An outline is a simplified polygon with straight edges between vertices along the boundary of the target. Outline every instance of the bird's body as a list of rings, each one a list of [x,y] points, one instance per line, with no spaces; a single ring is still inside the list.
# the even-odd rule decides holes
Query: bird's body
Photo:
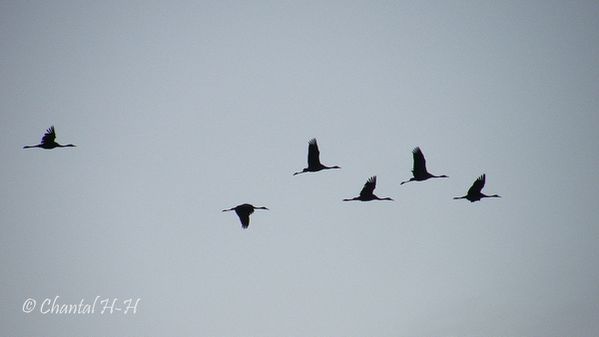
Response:
[[[268,208],[264,207],[256,207],[250,204],[245,203],[247,204],[242,204],[229,209],[225,209],[221,211],[225,212],[228,211],[233,211],[237,214],[244,229],[248,228],[250,221],[250,216],[254,211],[256,209],[261,209],[268,210]]]
[[[292,175],[297,175],[302,173],[311,172],[315,172],[327,169],[339,169],[339,166],[333,166],[329,167],[324,165],[320,162],[319,156],[320,154],[318,146],[316,139],[312,139],[309,141],[308,156],[308,167],[303,169],[302,171],[296,172]]]
[[[375,189],[377,180],[376,176],[371,176],[364,185],[361,191],[359,196],[353,198],[343,199],[343,201],[350,201],[357,200],[361,201],[382,200],[386,200],[393,201],[393,199],[389,197],[380,198],[373,193],[374,189]]]
[[[444,175],[435,176],[435,175],[429,173],[426,168],[426,161],[424,156],[420,148],[417,147],[412,150],[413,156],[413,169],[412,171],[413,177],[406,181],[400,182],[402,184],[413,181],[422,181],[426,180],[430,178],[448,178],[448,176]]]
[[[496,194],[492,195],[484,195],[481,191],[485,184],[486,176],[487,175],[483,174],[478,178],[477,178],[469,189],[466,195],[459,197],[455,197],[452,199],[466,199],[472,202],[478,201],[484,198],[489,198],[493,197],[496,198],[500,198],[500,196]]]
[[[50,126],[52,127],[48,128],[42,139],[40,144],[34,145],[25,146],[23,147],[24,149],[33,148],[53,149],[59,147],[74,147],[76,146],[72,144],[62,145],[55,142],[56,135],[55,131],[54,126]]]

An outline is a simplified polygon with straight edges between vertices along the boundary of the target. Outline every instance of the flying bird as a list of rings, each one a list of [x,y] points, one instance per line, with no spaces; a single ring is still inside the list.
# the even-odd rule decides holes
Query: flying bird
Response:
[[[46,132],[42,138],[41,143],[36,145],[25,146],[23,147],[24,149],[33,148],[40,147],[38,148],[49,149],[53,149],[57,147],[74,147],[76,146],[72,144],[62,145],[55,142],[56,135],[55,131],[54,126],[49,127]]]
[[[422,181],[426,180],[430,178],[449,178],[445,175],[436,176],[429,173],[426,168],[426,161],[424,156],[420,148],[417,147],[412,150],[413,156],[413,167],[412,174],[413,172],[413,177],[406,181],[401,182],[400,186],[401,185],[408,182],[415,181]]]
[[[223,212],[230,211],[235,211],[235,212],[238,216],[241,222],[242,228],[247,229],[249,225],[250,221],[250,216],[254,211],[256,209],[261,209],[268,210],[268,208],[266,207],[256,207],[250,204],[245,203],[247,204],[242,204],[229,209],[225,209],[221,211]]]
[[[358,200],[362,201],[381,200],[388,200],[393,201],[393,199],[389,197],[381,198],[373,194],[373,192],[376,186],[376,180],[377,180],[376,176],[371,176],[364,185],[361,191],[359,196],[349,199],[343,199],[343,201],[349,201]]]
[[[328,167],[322,164],[319,158],[320,154],[317,143],[316,139],[312,139],[309,141],[308,152],[308,167],[299,172],[296,172],[293,174],[294,176],[302,173],[311,172],[315,172],[326,169],[339,169],[339,166],[334,166]]]
[[[485,174],[483,174],[478,178],[477,178],[469,189],[465,196],[457,197],[452,198],[455,199],[466,199],[472,202],[478,201],[483,198],[489,198],[491,197],[500,198],[500,196],[496,194],[492,195],[486,195],[481,192],[482,188],[484,187],[486,178]]]

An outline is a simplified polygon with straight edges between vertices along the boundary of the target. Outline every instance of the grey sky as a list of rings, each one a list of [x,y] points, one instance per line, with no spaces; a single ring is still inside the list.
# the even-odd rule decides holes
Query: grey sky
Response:
[[[0,336],[17,336],[597,336],[599,332],[599,212],[597,208],[598,180],[599,4],[592,1],[466,1],[462,2],[352,1],[194,1],[164,2],[0,1],[0,192],[0,266]],[[45,315],[21,311],[26,298],[41,300],[58,295],[66,304],[96,297],[141,298],[137,315]],[[451,178],[399,185],[411,176],[411,149],[421,146],[430,172]],[[317,137],[323,162],[343,169],[293,176],[306,165],[307,141]],[[341,199],[355,196],[371,175],[378,175],[377,194],[394,197],[395,202],[343,203]],[[486,192],[504,196],[475,203],[456,201],[482,172],[487,174]],[[58,142],[78,144],[77,148],[23,151],[22,146],[37,143],[48,126],[55,124]],[[246,202],[272,209],[254,213],[249,230],[242,230],[236,215],[219,211]]]

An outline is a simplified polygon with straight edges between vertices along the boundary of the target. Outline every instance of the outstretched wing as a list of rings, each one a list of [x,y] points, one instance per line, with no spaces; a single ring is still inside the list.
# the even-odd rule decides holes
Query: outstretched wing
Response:
[[[246,213],[240,214],[239,212],[238,215],[242,225],[242,228],[246,229],[249,227],[250,219],[250,214]]]
[[[420,148],[418,147],[417,147],[412,150],[413,156],[413,173],[416,177],[419,173],[422,173],[426,172],[426,161],[424,156]]]
[[[42,144],[46,144],[53,143],[55,140],[56,136],[54,126],[49,127],[46,132],[42,138],[41,142]]]
[[[485,184],[486,177],[485,174],[482,174],[472,185],[468,191],[467,195],[478,195],[481,191]]]
[[[308,167],[315,167],[320,166],[319,154],[320,154],[317,143],[316,139],[312,139],[309,141],[308,156]]]
[[[371,176],[364,185],[360,193],[360,195],[361,197],[368,196],[372,195],[374,190],[376,186],[376,176]]]
[[[254,208],[255,207],[250,204],[244,204],[236,206],[235,211],[239,217],[243,228],[245,229],[248,228],[250,221],[250,215],[254,212]]]

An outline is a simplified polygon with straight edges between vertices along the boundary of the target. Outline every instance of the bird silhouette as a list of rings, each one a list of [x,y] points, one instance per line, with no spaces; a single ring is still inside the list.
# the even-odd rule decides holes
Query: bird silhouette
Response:
[[[302,173],[311,172],[315,172],[326,169],[339,169],[339,166],[334,166],[328,167],[322,164],[319,158],[320,154],[317,142],[314,138],[309,141],[308,152],[308,167],[303,169],[302,171],[296,172],[293,174],[294,176]]]
[[[62,145],[55,142],[56,135],[55,131],[54,126],[49,127],[41,140],[41,144],[26,146],[22,147],[25,149],[32,148],[40,147],[38,148],[49,149],[53,149],[57,147],[74,147],[76,146],[72,144]]]
[[[426,180],[430,178],[449,178],[445,175],[436,176],[429,173],[426,168],[426,161],[424,156],[420,148],[417,147],[412,150],[413,156],[413,169],[412,171],[413,177],[406,181],[401,182],[400,186],[407,182],[416,181],[422,181]]]
[[[343,199],[343,201],[350,201],[357,200],[361,201],[382,200],[388,200],[393,201],[393,199],[389,197],[381,198],[373,194],[373,192],[376,186],[377,176],[371,176],[364,185],[361,191],[359,196],[353,198],[347,199]]]
[[[268,208],[266,207],[256,207],[250,204],[245,203],[234,207],[229,209],[225,209],[221,212],[233,211],[237,214],[241,222],[242,228],[247,229],[249,225],[250,221],[250,216],[254,211],[256,209],[261,209],[268,210]]]
[[[500,196],[496,194],[492,195],[484,195],[481,191],[485,184],[486,176],[487,175],[483,174],[478,178],[477,178],[469,189],[465,196],[457,197],[452,198],[455,199],[466,199],[472,202],[478,201],[483,198],[489,198],[491,197],[500,198]]]

